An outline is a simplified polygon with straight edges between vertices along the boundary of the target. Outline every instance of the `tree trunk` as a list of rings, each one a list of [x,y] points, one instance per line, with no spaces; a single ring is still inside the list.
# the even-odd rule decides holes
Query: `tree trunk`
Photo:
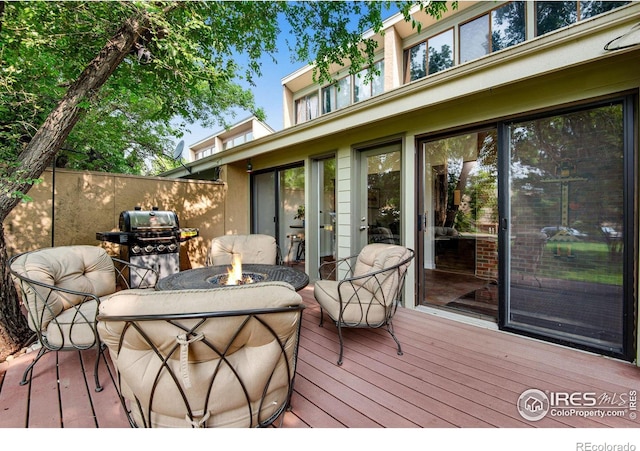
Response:
[[[21,313],[21,311],[16,290],[12,281],[7,263],[7,257],[6,246],[2,224],[0,224],[0,264],[0,268],[2,275],[2,281],[0,285],[0,294],[2,301],[0,304],[0,320],[0,362],[4,361],[7,357],[21,349],[29,340],[33,333],[28,327],[25,317]]]
[[[36,179],[40,177],[70,133],[83,111],[82,102],[91,100],[92,96],[98,91],[131,50],[139,36],[148,28],[149,22],[147,16],[139,18],[130,18],[123,25],[88,65],[47,118],[18,158],[22,169],[26,171],[23,177],[27,179]],[[0,289],[0,361],[4,360],[8,354],[19,350],[24,344],[29,336],[25,320],[20,311],[16,291],[10,279],[7,263],[8,259],[3,228],[0,223],[0,269],[3,277]],[[4,220],[21,199],[10,194],[16,191],[27,193],[33,184],[16,182],[7,186],[0,195],[0,222]]]

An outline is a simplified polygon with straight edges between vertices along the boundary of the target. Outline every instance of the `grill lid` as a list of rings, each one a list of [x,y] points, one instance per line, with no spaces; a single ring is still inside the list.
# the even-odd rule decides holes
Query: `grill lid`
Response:
[[[132,211],[124,211],[120,213],[119,224],[120,230],[125,232],[160,231],[174,231],[179,229],[179,224],[177,214],[172,211],[163,211],[155,209],[148,211],[144,211],[137,208]]]

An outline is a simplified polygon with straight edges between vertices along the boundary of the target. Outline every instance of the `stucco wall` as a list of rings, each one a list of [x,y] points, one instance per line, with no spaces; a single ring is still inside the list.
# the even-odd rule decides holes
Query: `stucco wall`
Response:
[[[102,242],[96,239],[96,232],[117,231],[120,212],[140,206],[144,211],[156,206],[161,210],[175,210],[182,228],[194,227],[199,229],[200,236],[181,244],[181,269],[203,266],[208,243],[215,237],[224,234],[226,217],[225,210],[226,184],[220,182],[133,176],[92,172],[80,172],[55,169],[55,193],[53,189],[54,172],[48,169],[42,176],[42,183],[35,185],[28,194],[34,200],[19,205],[13,210],[4,223],[9,255],[38,248],[79,244],[100,245],[106,247],[112,255],[119,255],[118,245]]]

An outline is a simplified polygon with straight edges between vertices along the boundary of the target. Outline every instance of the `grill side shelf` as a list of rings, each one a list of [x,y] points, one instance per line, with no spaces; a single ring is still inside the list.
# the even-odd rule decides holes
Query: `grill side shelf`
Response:
[[[102,241],[106,241],[119,244],[127,244],[129,241],[129,236],[127,233],[117,232],[96,232],[96,239]]]

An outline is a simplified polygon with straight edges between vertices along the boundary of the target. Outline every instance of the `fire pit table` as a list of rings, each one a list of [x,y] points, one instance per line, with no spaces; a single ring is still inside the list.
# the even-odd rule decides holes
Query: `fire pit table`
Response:
[[[227,281],[229,265],[213,266],[187,270],[170,275],[159,280],[156,285],[157,290],[205,289],[225,286]],[[243,278],[251,279],[251,281],[242,283],[257,283],[269,281],[279,281],[286,282],[292,285],[297,291],[302,289],[308,285],[309,279],[308,275],[301,271],[286,266],[278,265],[252,264],[242,264],[242,270]]]

